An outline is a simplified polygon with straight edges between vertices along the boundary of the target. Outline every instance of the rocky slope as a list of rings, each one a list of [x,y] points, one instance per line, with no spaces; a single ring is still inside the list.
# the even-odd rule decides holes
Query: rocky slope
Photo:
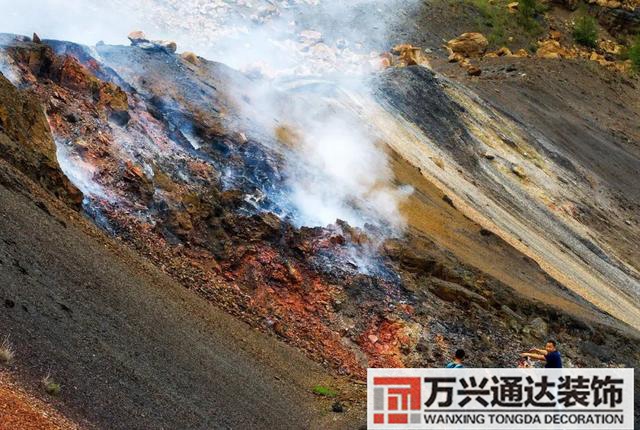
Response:
[[[1,301],[0,326],[16,354],[10,364],[3,361],[0,376],[0,429],[50,429],[98,428],[121,429],[179,428],[358,428],[363,419],[360,395],[349,382],[329,376],[326,370],[293,349],[246,326],[179,285],[119,241],[108,237],[88,220],[7,163],[0,161],[0,295]],[[331,412],[335,399],[314,397],[312,390],[316,384],[338,390],[348,410],[340,415]],[[47,394],[42,382],[46,375],[61,386],[58,395]]]
[[[624,310],[624,300],[616,288],[634,288],[631,269],[620,269],[601,251],[582,248],[569,224],[552,245],[534,232],[534,219],[546,224],[541,231],[562,225],[558,217],[551,222],[548,206],[568,192],[575,200],[578,192],[550,184],[548,175],[535,178],[535,169],[550,170],[549,161],[509,123],[465,90],[438,80],[425,68],[391,70],[383,74],[380,95],[390,114],[385,112],[352,94],[350,99],[364,106],[365,120],[388,134],[380,136],[397,155],[396,179],[403,174],[417,191],[407,201],[408,225],[447,250],[442,234],[423,225],[424,215],[413,199],[422,192],[446,192],[452,206],[466,206],[449,212],[475,217],[475,241],[482,242],[489,236],[508,256],[525,250],[518,242],[530,241],[532,260],[518,259],[516,275],[507,269],[514,263],[481,261],[482,249],[458,257],[450,269],[425,257],[434,243],[419,244],[419,234],[388,240],[383,254],[368,261],[370,273],[363,272],[351,254],[376,238],[378,232],[355,229],[341,222],[330,228],[298,229],[271,213],[285,210],[283,167],[284,151],[267,118],[264,124],[242,116],[251,108],[237,106],[238,102],[250,105],[253,82],[222,66],[199,58],[197,65],[164,50],[98,46],[99,63],[86,48],[66,43],[39,44],[20,40],[10,43],[7,51],[45,107],[67,173],[86,194],[85,209],[107,230],[127,240],[179,278],[236,313],[330,359],[347,371],[359,373],[366,363],[402,364],[404,347],[411,351],[426,334],[415,322],[416,294],[406,290],[409,284],[431,283],[432,276],[476,290],[485,283],[502,284],[589,320],[621,327],[592,305],[614,313],[615,309],[589,295],[589,287]],[[557,284],[565,279],[539,278],[539,261],[556,278],[574,264],[574,276],[594,276],[581,264],[604,264],[600,270],[619,270],[620,281],[606,291],[590,277],[578,285],[564,282],[569,291]],[[573,253],[586,252],[604,255],[600,263],[588,256],[562,261],[564,252],[549,247],[574,240]],[[482,169],[482,154],[494,150],[505,162],[485,161],[497,170],[489,176]],[[369,338],[379,337],[390,323],[393,327],[392,346]],[[284,103],[307,103],[306,94],[293,96],[277,91]],[[637,320],[632,300],[627,310],[616,316],[633,324]],[[405,270],[401,265],[404,254],[416,254],[415,270]],[[465,262],[486,272],[459,274]],[[542,199],[541,214],[532,217],[534,199]],[[357,109],[338,97],[346,116]],[[520,225],[519,240],[513,241],[516,231],[490,232]],[[514,220],[521,204],[529,223]],[[522,163],[532,173],[519,175],[513,169]],[[437,112],[421,101],[439,99]],[[505,186],[522,194],[511,197],[504,194]],[[510,213],[495,203],[507,199]],[[459,244],[449,244],[448,250],[455,254]],[[341,327],[347,315],[353,327]],[[469,119],[459,115],[465,111],[476,114]],[[383,296],[391,308],[379,306]],[[430,288],[411,287],[425,294]],[[438,153],[425,153],[431,144]],[[412,168],[422,174],[410,177]],[[346,298],[354,291],[358,300]],[[617,280],[610,271],[609,282]]]
[[[2,75],[0,79],[0,142],[5,160],[134,251],[198,296],[265,332],[272,333],[342,375],[361,380],[367,367],[440,366],[458,346],[469,350],[469,366],[513,366],[518,352],[551,337],[558,339],[569,364],[576,366],[637,366],[639,358],[640,224],[640,188],[634,179],[640,171],[638,81],[616,70],[591,66],[584,60],[490,56],[473,60],[481,76],[448,61],[447,51],[425,52],[406,46],[376,58],[348,57],[381,67],[365,81],[349,77],[289,75],[272,80],[257,72],[244,73],[189,53],[177,54],[175,45],[150,41],[142,34],[133,34],[131,47],[100,44],[91,48],[72,43],[6,35],[1,40]],[[322,206],[305,212],[298,189],[313,193],[316,180],[334,184],[322,193],[340,195],[344,218],[322,223]],[[398,31],[393,35],[426,46],[438,46],[449,29],[428,27],[439,20],[421,20],[444,9],[436,8],[411,15],[422,34]],[[358,176],[360,164],[339,183],[330,175],[351,155],[331,143],[345,135],[358,143],[363,134],[379,152],[364,144],[355,147],[368,175]],[[315,34],[301,34],[302,56],[321,45]],[[14,191],[23,188],[18,176],[7,175],[3,183]],[[318,123],[329,131],[340,117],[339,135],[318,133]],[[330,153],[307,148],[316,141],[327,146]],[[342,399],[357,411],[359,396]],[[106,416],[88,416],[88,421],[107,423]],[[10,324],[25,324],[26,319],[8,318]],[[102,302],[88,301],[97,313]],[[336,66],[334,56],[321,67]],[[170,394],[188,401],[187,393]],[[181,319],[177,307],[170,319]]]

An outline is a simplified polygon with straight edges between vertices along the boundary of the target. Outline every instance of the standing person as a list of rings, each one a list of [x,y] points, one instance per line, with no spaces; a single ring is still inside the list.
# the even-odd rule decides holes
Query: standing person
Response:
[[[560,353],[557,349],[557,343],[553,340],[548,340],[546,344],[545,349],[533,349],[528,352],[519,354],[523,357],[528,357],[537,360],[546,362],[545,368],[561,368],[563,367]]]
[[[465,357],[465,351],[461,349],[457,349],[455,353],[453,361],[450,362],[444,367],[449,368],[464,368],[463,361]]]

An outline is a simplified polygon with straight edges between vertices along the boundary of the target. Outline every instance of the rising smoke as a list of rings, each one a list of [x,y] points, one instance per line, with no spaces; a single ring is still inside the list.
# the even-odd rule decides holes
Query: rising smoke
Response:
[[[67,40],[92,45],[101,40],[107,43],[126,43],[126,35],[132,30],[143,29],[151,38],[176,40],[181,50],[192,50],[203,56],[222,62],[242,71],[263,77],[271,90],[252,95],[259,112],[252,111],[250,115],[276,116],[273,128],[274,139],[278,140],[279,123],[291,127],[295,138],[284,147],[291,214],[298,225],[323,226],[341,219],[356,227],[371,223],[396,232],[402,229],[404,221],[400,211],[401,202],[410,191],[396,185],[384,150],[357,116],[350,116],[335,106],[340,104],[338,87],[348,78],[350,90],[368,93],[366,74],[377,68],[380,49],[386,48],[387,31],[400,11],[405,12],[418,1],[378,0],[285,0],[277,1],[255,0],[112,0],[100,2],[77,0],[28,0],[20,2],[0,0],[0,28],[5,32],[28,34],[36,30],[41,37]],[[307,91],[305,85],[295,85],[296,78],[319,76],[333,84]],[[284,80],[294,90],[288,106],[282,107]]]

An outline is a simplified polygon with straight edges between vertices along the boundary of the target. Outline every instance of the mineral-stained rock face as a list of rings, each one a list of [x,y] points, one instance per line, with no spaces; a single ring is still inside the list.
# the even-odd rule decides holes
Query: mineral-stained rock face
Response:
[[[82,195],[61,171],[56,158],[56,148],[41,104],[29,92],[16,89],[7,79],[0,75],[0,157],[12,163],[29,176],[43,184],[47,189],[74,205],[79,205]]]
[[[418,190],[406,209],[412,232],[401,238],[391,238],[370,224],[358,229],[341,220],[324,227],[296,227],[288,215],[286,164],[287,148],[297,143],[297,133],[284,125],[258,114],[252,94],[264,90],[259,82],[219,64],[165,50],[98,45],[99,62],[87,48],[63,42],[32,43],[14,39],[3,50],[18,66],[22,85],[29,88],[31,101],[44,105],[58,150],[69,162],[66,167],[86,196],[85,211],[104,229],[121,238],[189,288],[251,324],[278,335],[341,372],[362,377],[367,366],[404,366],[439,365],[456,345],[490,352],[474,359],[476,365],[511,365],[517,350],[533,339],[520,327],[506,324],[502,308],[507,306],[528,322],[541,316],[569,342],[591,333],[577,317],[512,293],[511,286],[544,283],[545,288],[557,288],[561,300],[576,299],[574,310],[588,308],[596,320],[601,314],[542,275],[539,267],[507,244],[457,211],[455,201],[444,202],[442,194],[397,146],[389,151],[398,180],[411,184]],[[483,170],[475,148],[465,141],[474,141],[460,102],[454,102],[445,85],[423,66],[389,70],[381,79],[383,96],[443,146],[447,158],[431,157],[441,175],[448,175],[454,163],[475,175]],[[461,261],[446,241],[449,231],[430,239],[425,228],[432,216],[436,223],[451,224],[453,229],[474,233],[472,238],[462,237],[477,254],[472,264]],[[502,254],[506,263],[532,275],[507,274],[501,279],[477,268],[487,250]],[[275,91],[276,106],[292,106],[295,95]],[[403,50],[407,66],[422,59],[408,46]],[[341,99],[329,103],[334,110],[343,102],[346,111],[359,112]],[[507,169],[510,180],[525,182]],[[610,328],[602,328],[607,343]],[[48,130],[42,114],[42,130]],[[630,352],[619,350],[620,358]]]

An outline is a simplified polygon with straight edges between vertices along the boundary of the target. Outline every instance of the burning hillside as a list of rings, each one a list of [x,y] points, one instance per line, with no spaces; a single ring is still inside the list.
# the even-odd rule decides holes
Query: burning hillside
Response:
[[[399,36],[418,41],[397,27],[424,14],[419,2],[358,2],[348,7],[333,1],[231,2],[164,2],[147,0],[131,5],[112,2],[132,12],[125,25],[133,25],[143,9],[151,37],[140,31],[129,34],[129,46],[102,42],[94,45],[5,34],[0,37],[0,157],[186,288],[261,331],[273,334],[337,374],[361,381],[368,367],[437,367],[458,347],[483,353],[470,356],[470,364],[487,367],[512,367],[518,352],[552,335],[562,342],[569,362],[576,366],[636,366],[640,325],[639,211],[640,189],[631,176],[640,170],[638,106],[619,104],[600,114],[579,105],[590,86],[588,77],[570,86],[549,83],[534,59],[509,53],[474,60],[482,69],[448,52],[396,42]],[[633,98],[638,95],[637,78],[617,78],[618,69],[592,72],[591,79],[615,81],[602,90],[603,98]],[[362,405],[357,395],[343,401],[354,410]],[[577,61],[567,60],[552,67],[584,67]],[[183,43],[196,52],[180,52]]]

